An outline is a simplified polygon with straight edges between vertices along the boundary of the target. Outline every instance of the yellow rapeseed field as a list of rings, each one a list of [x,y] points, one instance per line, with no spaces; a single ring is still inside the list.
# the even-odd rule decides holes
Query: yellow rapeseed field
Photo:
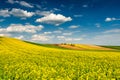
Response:
[[[0,80],[120,80],[120,52],[118,51],[85,51],[69,50],[65,50],[54,48],[49,48],[35,45],[24,42],[23,41],[11,38],[0,37]]]

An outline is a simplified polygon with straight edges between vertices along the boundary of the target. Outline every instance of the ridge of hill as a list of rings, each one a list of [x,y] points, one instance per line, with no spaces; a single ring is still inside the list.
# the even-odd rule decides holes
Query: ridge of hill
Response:
[[[27,41],[25,41],[25,42],[36,45],[50,48],[64,49],[67,50],[117,50],[117,48],[106,47],[102,46],[93,45],[87,44],[66,44],[68,43],[62,44],[41,44]]]

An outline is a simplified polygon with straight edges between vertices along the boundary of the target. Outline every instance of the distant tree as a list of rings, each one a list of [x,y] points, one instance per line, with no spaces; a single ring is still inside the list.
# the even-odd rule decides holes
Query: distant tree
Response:
[[[75,45],[71,43],[70,45],[72,46],[76,46]]]
[[[63,45],[65,43],[60,43]]]
[[[67,43],[64,43],[65,46]]]

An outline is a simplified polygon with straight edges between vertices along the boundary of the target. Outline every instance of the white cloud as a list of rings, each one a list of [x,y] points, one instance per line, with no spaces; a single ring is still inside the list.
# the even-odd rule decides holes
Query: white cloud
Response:
[[[72,35],[72,32],[68,32],[70,33],[63,33],[63,35],[68,36]]]
[[[7,17],[9,17],[10,16],[9,11],[8,9],[7,9],[2,10],[1,8],[0,12],[0,16]]]
[[[120,20],[120,19],[114,18],[109,18],[109,17],[105,19],[106,22],[115,21]]]
[[[28,12],[25,10],[13,8],[10,12],[10,14],[14,15],[13,16],[25,18],[30,17],[31,17],[35,14],[32,12]]]
[[[35,14],[36,12],[36,15],[42,16],[46,16],[51,14],[53,12],[51,11],[44,11],[36,10]]]
[[[79,41],[84,39],[82,38],[74,38],[63,36],[57,36],[58,41],[59,40],[68,41]]]
[[[54,33],[62,33],[62,31],[58,30],[54,31],[52,32]]]
[[[83,38],[75,38],[72,40],[77,41],[83,40]]]
[[[65,36],[57,36],[58,39],[65,39]]]
[[[111,29],[113,30],[108,30],[102,33],[120,33],[120,29]]]
[[[57,36],[58,40],[67,41],[79,41],[84,39],[82,38],[71,38],[67,37],[67,38],[64,36]]]
[[[66,38],[63,40],[68,41],[73,41],[73,39],[71,38]]]
[[[120,45],[120,35],[118,34],[102,34],[104,35],[99,35],[95,37],[92,39],[91,38],[92,43],[102,45]],[[88,40],[88,42],[89,42],[89,41]]]
[[[105,34],[107,33],[101,33],[103,34],[99,34],[95,36],[92,36],[88,38],[86,37],[83,41],[82,39],[81,43],[89,44],[102,45],[120,45],[120,33],[111,33]]]
[[[73,25],[68,27],[71,29],[79,28],[79,26],[77,25]]]
[[[11,34],[5,33],[0,33],[0,36],[11,36]]]
[[[28,3],[24,1],[20,1],[16,0],[17,1],[13,0],[8,0],[7,3],[14,4],[18,4],[25,7],[33,8],[34,6],[29,3]]]
[[[31,17],[36,13],[32,12],[29,12],[25,10],[14,8],[12,10],[4,9],[5,10],[0,10],[0,16],[6,17],[10,17],[12,15],[18,17],[24,18]]]
[[[32,25],[28,25],[16,24],[12,24],[6,28],[0,28],[0,32],[15,32],[19,33],[17,32],[21,33],[23,32],[32,33],[36,33],[38,31],[42,30],[44,27],[41,25],[36,26]]]
[[[66,38],[65,41],[78,41],[83,40],[83,38]]]
[[[19,3],[21,6],[33,8],[33,7],[35,7],[30,4],[24,1],[20,1]]]
[[[112,21],[112,18],[106,18],[105,21],[107,22]]]
[[[2,33],[7,32],[6,28],[0,28],[0,33]]]
[[[36,34],[32,36],[31,40],[34,41],[47,41],[51,39],[52,37],[39,34]]]
[[[48,24],[52,24],[56,26],[60,26],[59,25],[68,21],[71,21],[73,19],[70,17],[66,17],[60,14],[54,14],[52,13],[48,15],[38,19],[36,19],[36,22],[39,22]]]
[[[52,32],[44,32],[44,34],[52,34]]]

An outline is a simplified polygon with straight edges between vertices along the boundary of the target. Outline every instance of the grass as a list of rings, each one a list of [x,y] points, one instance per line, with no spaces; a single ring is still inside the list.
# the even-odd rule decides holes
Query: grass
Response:
[[[113,49],[120,50],[120,46],[101,46],[104,47]]]
[[[0,80],[119,80],[120,78],[120,54],[119,52],[109,51],[110,52],[104,51],[84,51],[68,50],[55,48],[51,48],[30,44],[16,39],[8,38],[0,38]]]

